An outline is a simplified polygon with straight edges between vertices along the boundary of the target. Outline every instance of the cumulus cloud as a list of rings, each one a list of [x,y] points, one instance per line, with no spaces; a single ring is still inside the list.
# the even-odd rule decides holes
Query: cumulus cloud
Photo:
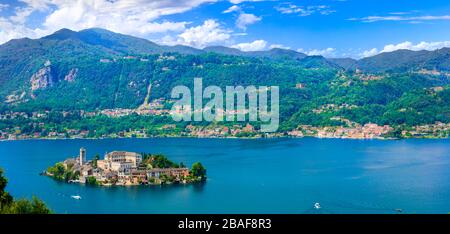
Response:
[[[286,3],[288,4],[283,4],[274,8],[278,11],[283,14],[296,14],[302,16],[308,16],[313,14],[318,13],[322,15],[327,15],[331,14],[335,12],[335,10],[333,10],[328,6],[324,5],[312,6],[307,6],[305,7],[296,5],[291,3]]]
[[[216,20],[208,19],[201,25],[193,27],[188,28],[184,31],[175,37],[167,36],[163,38],[161,42],[165,44],[172,45],[178,44],[192,46],[198,48],[203,48],[207,46],[225,42],[226,41],[231,38],[232,31],[227,29],[222,28],[220,24]]]
[[[21,0],[25,6],[15,8],[15,14],[7,18],[1,18],[0,23],[0,44],[10,39],[20,37],[27,37],[36,38],[53,32],[62,28],[69,28],[73,30],[80,30],[88,28],[97,27],[105,28],[116,32],[145,37],[153,33],[169,32],[173,31],[177,32],[185,30],[188,22],[176,22],[166,21],[161,23],[156,21],[161,17],[185,12],[206,3],[218,1],[216,0],[188,0],[184,1],[172,0],[154,0],[150,1],[144,0],[120,0],[116,1],[106,0],[87,1],[81,0]],[[36,11],[47,13],[45,20],[41,26],[35,29],[28,28],[26,22],[29,16]],[[13,27],[8,24],[15,24]]]
[[[255,41],[247,43],[241,43],[234,45],[230,46],[233,48],[240,49],[238,50],[245,51],[258,51],[265,50],[267,47],[267,41],[263,40],[255,40]]]
[[[296,51],[303,53],[304,53],[310,56],[318,55],[326,57],[336,57],[336,50],[337,49],[329,47],[331,48],[321,49],[317,49],[307,50],[307,51],[303,49],[299,49]]]
[[[245,13],[241,13],[237,19],[236,22],[236,26],[241,29],[244,30],[246,30],[248,25],[254,24],[255,23],[261,20],[263,18],[254,15],[252,14]]]

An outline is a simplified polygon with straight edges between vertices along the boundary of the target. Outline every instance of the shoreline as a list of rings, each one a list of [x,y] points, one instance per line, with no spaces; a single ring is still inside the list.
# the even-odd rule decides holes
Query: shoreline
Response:
[[[417,139],[440,140],[446,139],[450,139],[450,137],[418,137],[396,138],[385,138],[381,137],[371,138],[361,138],[339,137],[329,137],[307,136],[298,137],[292,136],[283,136],[261,137],[210,137],[185,136],[152,136],[148,137],[105,137],[95,138],[97,137],[91,138],[34,138],[12,139],[1,139],[0,142],[28,141],[37,140],[51,141],[54,140],[100,140],[123,139],[146,139],[179,138],[207,139],[243,139],[247,140],[270,139],[285,139],[289,138],[294,139],[308,138],[327,139],[357,140],[385,140],[389,141],[396,140]]]
[[[92,184],[83,183],[79,181],[66,181],[55,178],[54,175],[49,174],[47,171],[45,171],[38,174],[41,176],[43,176],[55,181],[65,184],[69,184],[79,186],[99,187],[102,188],[117,188],[138,187],[151,187],[178,186],[186,186],[193,185],[206,184],[208,177],[206,180],[202,181],[189,182],[167,183],[150,183],[144,184],[140,183],[136,184],[101,184],[102,183],[92,185]]]

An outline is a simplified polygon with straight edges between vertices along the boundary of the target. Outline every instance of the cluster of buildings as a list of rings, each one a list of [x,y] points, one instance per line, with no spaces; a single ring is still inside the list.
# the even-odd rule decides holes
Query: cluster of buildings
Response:
[[[170,110],[166,109],[163,108],[166,101],[164,98],[160,98],[152,101],[148,103],[145,103],[138,108],[132,109],[114,108],[116,109],[107,109],[101,110],[98,114],[106,115],[106,116],[115,118],[117,117],[121,117],[133,114],[144,115],[166,115],[170,114]]]
[[[388,125],[380,126],[376,124],[370,123],[363,125],[357,125],[349,127],[340,126],[336,126],[318,127],[307,125],[302,125],[297,129],[287,133],[289,135],[295,137],[311,136],[315,136],[321,138],[340,138],[363,139],[367,139],[382,138],[394,129]]]
[[[144,115],[166,115],[170,114],[170,111],[165,109],[127,109],[118,108],[114,109],[106,109],[99,112],[103,115],[107,115],[105,116],[116,118],[126,116],[133,114]]]
[[[402,136],[405,137],[425,137],[429,136],[436,137],[448,137],[450,134],[450,123],[447,123],[437,122],[433,124],[428,124],[424,125],[416,126],[411,129],[402,131]]]
[[[207,127],[201,126],[196,126],[190,125],[186,126],[185,131],[187,132],[188,136],[199,137],[230,137],[237,136],[242,133],[258,133],[252,125],[247,123],[245,126],[237,125],[233,125],[232,127],[222,126],[209,127],[208,125]]]
[[[164,175],[168,177],[172,177],[175,181],[182,182],[185,177],[189,176],[189,168],[152,168],[142,163],[143,159],[141,154],[133,152],[121,151],[115,151],[104,154],[104,159],[86,161],[86,150],[81,147],[78,157],[67,159],[63,162],[64,167],[78,173],[80,175],[78,180],[73,182],[86,183],[90,177],[95,179],[95,181],[102,185],[134,185],[154,183],[162,183],[161,177]]]
[[[442,76],[440,75],[450,76],[450,73],[448,72],[443,71],[439,71],[435,69],[433,70],[422,69],[418,71],[415,73],[426,75],[427,75]]]

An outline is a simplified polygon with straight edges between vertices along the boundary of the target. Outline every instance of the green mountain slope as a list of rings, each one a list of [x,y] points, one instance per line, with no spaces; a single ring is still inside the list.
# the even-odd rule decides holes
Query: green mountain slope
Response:
[[[434,51],[419,51],[401,50],[385,53],[362,59],[358,61],[356,67],[367,72],[381,72],[392,71],[397,72],[416,71],[421,69],[445,71],[450,72],[450,48],[444,48]]]
[[[341,124],[332,117],[342,117],[361,124],[372,122],[380,124],[403,124],[414,125],[438,121],[449,122],[450,116],[448,109],[449,61],[449,48],[433,51],[399,51],[382,54],[357,61],[349,59],[327,59],[321,56],[308,56],[291,50],[273,49],[268,51],[246,52],[224,47],[209,47],[201,50],[185,46],[162,46],[149,41],[100,29],[90,29],[77,32],[64,29],[48,36],[37,40],[25,39],[13,40],[0,46],[0,89],[1,111],[19,110],[24,112],[47,110],[100,110],[110,108],[138,108],[144,101],[151,84],[150,100],[161,98],[169,99],[172,88],[178,85],[192,86],[194,77],[203,77],[204,86],[215,85],[223,88],[228,85],[280,86],[282,130],[292,129],[301,124],[324,126]],[[421,114],[407,118],[404,109]],[[435,95],[427,91],[437,87],[441,91]],[[417,72],[423,69],[439,71],[432,73]],[[363,72],[355,72],[356,67]]]

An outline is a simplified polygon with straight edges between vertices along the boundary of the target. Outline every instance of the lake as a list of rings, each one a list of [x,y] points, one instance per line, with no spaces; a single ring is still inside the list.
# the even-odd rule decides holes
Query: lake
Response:
[[[307,138],[255,139],[206,139],[184,138],[154,138],[150,139],[59,140],[0,141],[0,164],[9,180],[7,189],[13,196],[30,198],[33,194],[44,200],[55,213],[332,213],[396,213],[396,209],[402,209],[404,213],[450,213],[450,139],[437,140],[415,139],[390,141],[382,140],[356,140]],[[121,187],[94,187],[75,184],[66,184],[38,174],[49,166],[70,156],[77,155],[81,146],[87,149],[87,158],[91,159],[97,153],[101,155],[108,151],[122,150],[165,154],[169,159],[190,165],[198,160],[207,168],[208,180],[205,184],[186,185]],[[74,200],[71,195],[80,195],[82,200]],[[316,202],[320,203],[322,209],[313,209]]]

